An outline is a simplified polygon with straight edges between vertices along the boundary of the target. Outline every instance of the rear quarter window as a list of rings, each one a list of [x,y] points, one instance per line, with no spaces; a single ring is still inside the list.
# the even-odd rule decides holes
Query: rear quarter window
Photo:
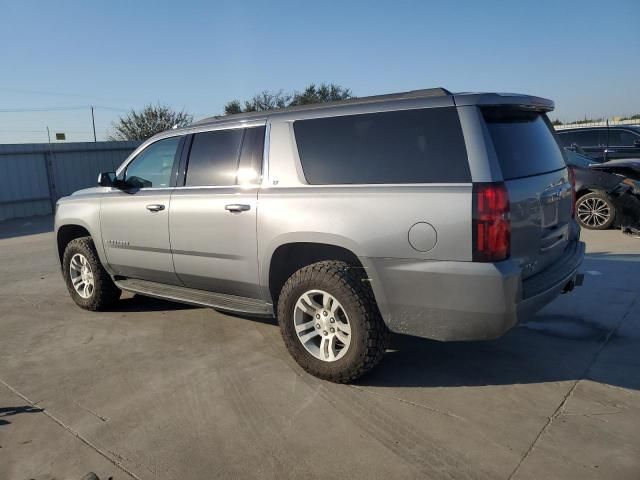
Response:
[[[524,111],[502,107],[495,108],[483,108],[483,113],[494,147],[505,180],[541,174],[565,168],[565,163],[562,152],[554,134],[551,124],[545,114],[538,112]]]
[[[305,178],[309,184],[317,185],[328,184],[458,183],[469,183],[471,179],[461,125],[455,108],[438,108],[409,110],[342,116],[295,121],[294,128],[298,150]]]

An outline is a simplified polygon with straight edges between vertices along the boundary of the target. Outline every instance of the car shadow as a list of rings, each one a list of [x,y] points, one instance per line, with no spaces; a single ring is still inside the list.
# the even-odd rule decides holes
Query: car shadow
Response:
[[[135,294],[132,296],[120,299],[110,310],[112,312],[149,312],[185,310],[203,308],[205,308],[188,304],[174,302],[166,300]]]
[[[356,382],[362,386],[409,387],[453,387],[539,383],[581,379],[587,374],[587,369],[604,338],[598,338],[599,330],[585,333],[578,320],[572,323],[576,326],[576,333],[568,326],[567,337],[537,331],[524,324],[497,340],[476,342],[440,342],[413,337],[394,336],[383,361],[377,368]],[[613,375],[603,372],[593,380],[629,388],[640,389],[640,382],[630,365],[626,375]],[[565,319],[558,319],[538,317],[536,321],[549,322],[560,321],[564,329]]]
[[[362,386],[395,387],[449,387],[524,384],[584,379],[630,389],[640,390],[640,290],[637,286],[639,254],[609,254],[600,252],[587,256],[581,270],[587,273],[584,286],[569,294],[561,297],[530,319],[496,340],[472,342],[442,342],[394,334],[389,349],[380,365],[355,383]]]
[[[23,405],[25,406],[7,407],[0,407],[0,426],[11,424],[11,422],[5,419],[7,417],[27,413],[38,413],[43,411],[43,409],[34,407],[29,405]]]
[[[382,362],[373,370],[353,383],[362,386],[389,387],[452,387],[523,384],[589,379],[597,382],[640,391],[640,320],[638,300],[640,296],[637,281],[639,255],[598,252],[587,256],[581,270],[587,273],[584,286],[569,294],[562,296],[532,318],[496,340],[468,342],[442,342],[402,335],[393,335],[390,346]],[[114,310],[124,312],[154,311],[201,308],[142,296],[123,299]],[[276,319],[219,311],[236,318],[276,326]]]

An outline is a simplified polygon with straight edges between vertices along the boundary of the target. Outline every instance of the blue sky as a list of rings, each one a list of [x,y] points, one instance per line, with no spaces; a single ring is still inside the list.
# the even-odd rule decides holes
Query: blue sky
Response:
[[[186,109],[197,117],[220,113],[226,100],[247,98],[264,89],[300,90],[310,82],[334,82],[350,88],[359,96],[438,86],[455,91],[484,90],[525,92],[555,99],[558,110],[551,115],[567,121],[587,116],[610,116],[640,113],[640,2],[636,0],[588,1],[373,1],[305,2],[283,1],[77,1],[0,1],[2,20],[0,39],[0,143],[46,140],[45,127],[66,132],[70,140],[92,139],[89,109],[45,112],[7,112],[12,109],[63,108],[98,105],[95,116],[99,140],[123,109],[159,102]]]

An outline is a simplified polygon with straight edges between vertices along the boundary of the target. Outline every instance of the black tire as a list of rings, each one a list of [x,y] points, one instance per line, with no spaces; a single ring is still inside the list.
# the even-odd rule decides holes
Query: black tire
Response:
[[[100,261],[91,237],[81,237],[73,240],[66,246],[63,257],[63,275],[69,292],[72,298],[77,305],[84,309],[94,311],[104,310],[110,307],[120,298],[121,290],[117,288],[109,275],[103,267]],[[75,254],[81,254],[86,258],[93,274],[94,286],[93,292],[88,298],[84,298],[77,292],[72,283],[70,271],[70,264],[72,259]]]
[[[342,261],[323,261],[302,268],[296,272],[287,280],[280,293],[277,310],[278,320],[284,342],[289,352],[296,362],[305,370],[316,377],[338,383],[345,383],[353,381],[373,368],[381,359],[386,349],[389,337],[389,332],[382,319],[374,298],[372,290],[361,268],[353,267]],[[341,358],[332,362],[323,361],[309,353],[298,339],[294,323],[294,312],[296,303],[302,294],[313,289],[323,290],[339,301],[348,317],[351,328],[351,342],[347,351]]]
[[[591,230],[605,230],[612,227],[616,218],[616,209],[614,204],[609,196],[601,192],[591,192],[580,197],[576,202],[576,217],[581,227]],[[603,204],[599,202],[604,202],[608,211],[606,218],[600,217],[589,217],[586,212],[594,205]]]
[[[93,472],[90,472],[83,476],[81,480],[100,480],[98,476]]]

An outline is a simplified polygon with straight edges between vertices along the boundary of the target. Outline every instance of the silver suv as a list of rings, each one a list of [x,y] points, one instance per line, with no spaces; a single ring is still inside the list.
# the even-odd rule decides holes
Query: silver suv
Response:
[[[585,256],[573,210],[573,190],[564,159],[545,112],[554,109],[550,100],[515,94],[475,93],[453,94],[443,89],[430,89],[326,104],[209,118],[186,128],[164,132],[144,142],[116,171],[100,174],[98,187],[82,190],[57,202],[56,241],[63,274],[72,298],[82,309],[101,310],[117,302],[122,290],[249,315],[277,316],[286,347],[296,361],[311,374],[336,382],[349,382],[373,367],[383,356],[390,331],[445,341],[491,339],[499,336],[582,280],[577,270]]]

